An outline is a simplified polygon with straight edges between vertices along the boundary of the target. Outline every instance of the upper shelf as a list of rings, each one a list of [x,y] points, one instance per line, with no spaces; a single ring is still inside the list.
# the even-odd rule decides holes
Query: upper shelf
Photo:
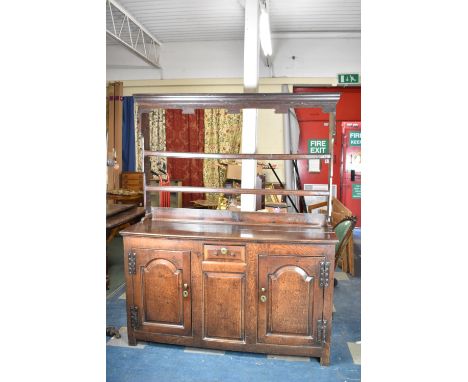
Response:
[[[145,108],[152,109],[156,108],[169,109],[182,109],[182,114],[192,114],[197,109],[226,108],[229,113],[239,113],[241,109],[253,108],[258,109],[274,109],[278,113],[285,113],[291,108],[321,108],[325,113],[336,112],[336,105],[340,98],[340,93],[215,93],[199,94],[187,93],[185,94],[138,94],[134,95],[134,99],[142,112]]]
[[[243,154],[209,153],[187,152],[178,152],[156,151],[144,150],[144,156],[157,156],[170,158],[207,159],[245,159],[268,160],[289,160],[312,159],[331,159],[331,154]]]

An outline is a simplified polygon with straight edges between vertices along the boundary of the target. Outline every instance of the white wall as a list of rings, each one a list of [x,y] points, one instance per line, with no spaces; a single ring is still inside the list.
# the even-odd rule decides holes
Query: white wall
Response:
[[[163,69],[159,70],[151,67],[122,47],[115,45],[107,45],[107,80],[113,81],[120,80],[171,79],[218,78],[241,78],[243,74],[243,41],[211,41],[164,43],[161,49],[160,62]],[[360,72],[360,38],[302,38],[300,39],[274,39],[273,44],[274,55],[271,69],[261,64],[260,77],[333,77],[342,72]]]

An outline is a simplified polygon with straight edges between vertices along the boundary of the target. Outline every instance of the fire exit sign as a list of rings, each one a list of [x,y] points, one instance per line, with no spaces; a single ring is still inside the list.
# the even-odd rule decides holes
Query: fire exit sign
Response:
[[[361,146],[361,132],[359,131],[351,131],[349,134],[350,147],[351,146]]]
[[[353,184],[352,187],[352,198],[355,199],[361,199],[361,184]]]
[[[341,84],[359,84],[360,82],[360,74],[356,73],[353,73],[349,74],[338,74],[338,83]]]
[[[312,139],[308,140],[309,153],[314,154],[327,154],[328,152],[328,140],[321,140]]]

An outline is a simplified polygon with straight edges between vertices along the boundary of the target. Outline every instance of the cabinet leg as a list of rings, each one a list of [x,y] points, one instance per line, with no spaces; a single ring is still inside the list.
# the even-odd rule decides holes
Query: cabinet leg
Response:
[[[324,347],[320,361],[321,366],[329,366],[330,362],[330,344],[327,342]]]
[[[330,362],[330,358],[329,353],[328,355],[324,355],[320,358],[320,362],[321,366],[329,366]]]
[[[136,346],[137,344],[137,342],[133,332],[133,330],[128,330],[128,345],[131,346]]]

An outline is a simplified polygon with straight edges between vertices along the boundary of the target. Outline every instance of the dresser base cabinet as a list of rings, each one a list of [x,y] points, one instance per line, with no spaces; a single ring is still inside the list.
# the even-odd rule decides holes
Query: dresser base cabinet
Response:
[[[262,240],[253,233],[249,241],[232,234],[230,227],[222,225],[215,227],[223,232],[229,231],[229,236],[216,239],[210,235],[196,237],[190,234],[188,223],[182,227],[172,223],[167,226],[151,221],[127,228],[123,233],[124,240],[128,330],[129,345],[135,345],[138,340],[205,348],[273,354],[320,357],[322,365],[329,365],[333,290],[333,259],[336,240],[333,233],[322,229],[312,233],[320,239],[294,243],[294,234],[275,241],[268,232],[270,240]],[[173,235],[177,227],[179,234]]]

